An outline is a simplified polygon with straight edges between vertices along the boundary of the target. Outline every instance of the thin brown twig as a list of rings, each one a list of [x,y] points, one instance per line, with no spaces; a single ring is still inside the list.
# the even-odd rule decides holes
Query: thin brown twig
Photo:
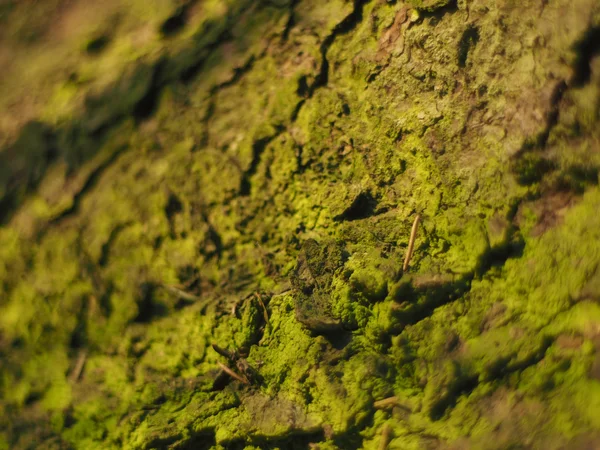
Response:
[[[201,300],[201,298],[192,294],[186,292],[174,286],[165,284],[161,284],[162,287],[171,293],[185,300],[192,302],[196,302]]]
[[[412,256],[414,248],[414,244],[418,227],[419,222],[421,218],[420,214],[417,214],[415,218],[413,223],[407,251],[403,267],[403,271],[406,272],[409,266]]]
[[[383,427],[381,435],[380,445],[379,446],[379,450],[386,450],[388,447],[389,443],[391,439],[392,431],[392,429],[390,425],[386,423]]]
[[[293,289],[289,289],[289,288],[287,285],[284,289],[279,292],[273,293],[271,298],[283,296],[293,292]]]
[[[385,409],[391,407],[396,406],[398,402],[397,396],[393,396],[380,400],[374,402],[373,405],[375,409]]]
[[[233,378],[239,381],[244,384],[249,385],[250,383],[246,378],[237,374],[228,367],[220,362],[217,362],[218,366],[226,373]]]
[[[231,316],[237,317],[237,309],[239,301],[235,301],[231,309]]]
[[[261,297],[257,292],[256,297],[263,310],[263,316],[265,320],[265,323],[268,323],[269,319],[268,312],[264,303]]]
[[[72,372],[69,378],[71,382],[75,383],[79,380],[85,364],[87,357],[87,350],[84,349],[79,352],[77,360]]]

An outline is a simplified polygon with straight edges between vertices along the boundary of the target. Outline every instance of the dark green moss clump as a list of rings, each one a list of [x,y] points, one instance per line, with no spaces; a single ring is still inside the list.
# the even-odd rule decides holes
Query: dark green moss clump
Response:
[[[339,242],[331,242],[324,244],[319,244],[315,239],[309,239],[303,243],[296,268],[291,278],[292,285],[297,290],[296,313],[298,320],[315,332],[329,332],[341,328],[341,322],[333,316],[330,295],[334,275],[342,269],[346,256],[343,248]]]

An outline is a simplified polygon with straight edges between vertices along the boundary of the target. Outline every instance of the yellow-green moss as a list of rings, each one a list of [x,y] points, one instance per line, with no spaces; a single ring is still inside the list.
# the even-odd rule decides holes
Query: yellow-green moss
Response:
[[[58,158],[45,173],[41,165],[23,166],[33,183],[14,188],[12,174],[0,173],[0,201],[13,188],[17,201],[0,230],[0,422],[8,431],[0,437],[0,447],[25,448],[21,431],[74,448],[305,448],[312,442],[322,448],[378,448],[384,425],[391,428],[390,448],[503,448],[529,440],[529,445],[551,449],[600,430],[597,345],[600,238],[597,145],[597,65],[590,65],[590,83],[556,86],[556,80],[582,68],[563,55],[585,56],[579,41],[586,31],[581,9],[523,4],[518,10],[445,1],[375,2],[199,2],[189,24],[176,34],[160,33],[161,24],[181,6],[168,2],[144,16],[152,30],[144,43],[136,46],[123,23],[100,53],[82,55],[82,46],[108,29],[100,23],[76,39],[78,76],[51,82],[37,93],[54,93],[43,111]],[[249,387],[222,374],[217,363],[229,363],[211,345],[238,351],[260,377]],[[415,214],[421,215],[410,265],[402,269]],[[390,408],[376,409],[374,402],[392,397]]]

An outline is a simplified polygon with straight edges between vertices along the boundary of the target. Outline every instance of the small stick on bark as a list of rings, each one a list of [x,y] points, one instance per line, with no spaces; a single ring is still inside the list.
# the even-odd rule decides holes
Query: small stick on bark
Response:
[[[218,366],[226,373],[233,378],[239,381],[244,384],[248,385],[250,384],[248,380],[244,377],[241,376],[237,374],[228,367],[222,363],[218,362]]]
[[[72,383],[74,383],[78,381],[80,377],[84,367],[86,361],[87,355],[87,350],[81,350],[78,355],[77,361],[69,378]]]
[[[196,302],[201,300],[201,298],[194,295],[186,292],[174,286],[165,284],[161,284],[162,287],[171,293],[179,297],[180,298],[190,302]]]
[[[381,437],[379,448],[379,450],[385,450],[389,447],[388,446],[391,439],[392,431],[392,429],[389,424],[385,424],[383,427]]]
[[[269,319],[268,312],[264,303],[261,297],[257,292],[256,297],[263,310],[263,316],[265,320],[265,323],[268,323]]]
[[[414,244],[418,227],[419,222],[421,218],[420,214],[417,214],[414,220],[409,241],[409,245],[407,251],[403,267],[403,271],[406,272],[409,266],[410,262],[414,248]]]
[[[237,317],[237,311],[238,301],[235,301],[233,305],[231,311],[231,316]]]
[[[397,405],[398,401],[397,396],[393,396],[377,401],[374,402],[373,405],[375,409],[386,409]]]

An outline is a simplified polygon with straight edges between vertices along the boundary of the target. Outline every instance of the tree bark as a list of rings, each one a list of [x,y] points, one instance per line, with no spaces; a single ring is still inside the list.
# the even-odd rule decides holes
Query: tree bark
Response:
[[[0,154],[0,430],[0,448],[341,448],[486,448],[589,448],[600,445],[600,245],[600,3],[595,0],[554,1],[409,0],[405,1],[223,0],[216,2],[174,2],[169,14],[152,18],[152,37],[125,54],[124,39],[141,39],[139,29],[118,24],[92,36],[77,59],[58,61],[48,70],[59,84],[30,88],[49,101],[9,139]],[[69,88],[69,101],[53,94]],[[15,6],[10,21],[26,13]],[[62,66],[74,71],[65,82]]]

